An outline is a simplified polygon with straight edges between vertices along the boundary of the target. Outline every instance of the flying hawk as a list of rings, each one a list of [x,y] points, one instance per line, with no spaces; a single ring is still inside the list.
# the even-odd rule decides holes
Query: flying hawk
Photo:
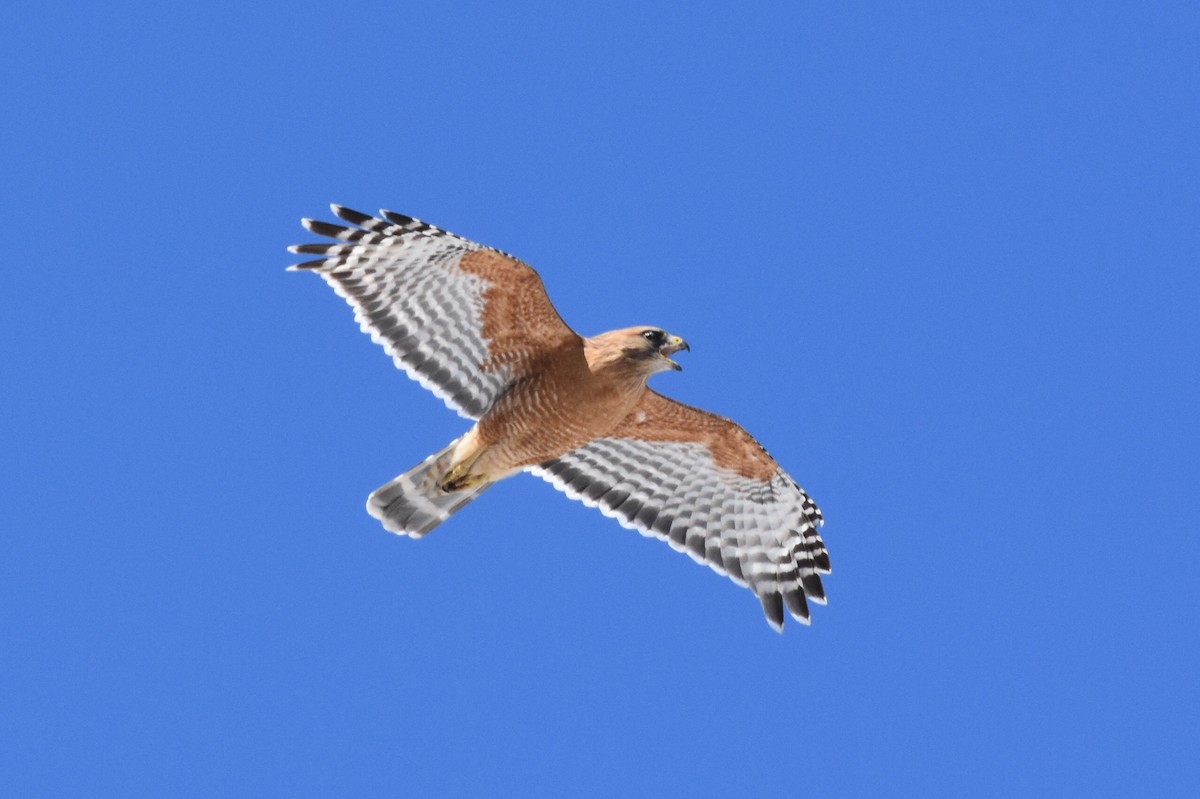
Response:
[[[334,204],[332,213],[352,226],[303,219],[304,228],[335,242],[293,245],[291,252],[320,256],[289,269],[315,271],[349,302],[363,331],[384,347],[398,366],[475,425],[463,436],[370,494],[366,509],[390,531],[419,539],[499,480],[526,470],[626,526],[660,539],[757,594],[769,624],[782,631],[785,608],[798,622],[809,623],[808,601],[826,603],[820,575],[830,571],[829,557],[818,531],[824,520],[815,503],[748,433],[730,420],[671,400],[646,387],[651,374],[680,368],[670,356],[689,347],[683,339],[654,326],[637,326],[583,338],[569,328],[551,305],[537,272],[519,260],[410,217],[382,210],[380,219]]]

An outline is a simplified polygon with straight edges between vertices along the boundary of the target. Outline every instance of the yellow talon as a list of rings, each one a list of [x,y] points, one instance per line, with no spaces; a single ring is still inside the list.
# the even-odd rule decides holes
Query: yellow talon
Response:
[[[474,487],[487,480],[483,475],[467,473],[470,465],[466,463],[460,463],[448,471],[438,483],[439,488],[444,492],[448,493]]]

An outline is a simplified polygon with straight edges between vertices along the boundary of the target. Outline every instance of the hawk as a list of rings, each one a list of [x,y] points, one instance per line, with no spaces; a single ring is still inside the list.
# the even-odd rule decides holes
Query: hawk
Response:
[[[332,212],[350,226],[304,219],[303,227],[334,242],[293,245],[290,252],[320,256],[288,268],[316,272],[352,306],[361,328],[390,354],[397,366],[474,424],[467,433],[370,494],[366,508],[387,530],[415,538],[424,536],[499,480],[524,471],[542,477],[559,490],[644,535],[655,537],[756,593],[771,627],[782,632],[785,608],[794,619],[809,624],[809,602],[826,603],[820,575],[831,570],[827,551],[818,530],[824,519],[814,502],[747,432],[728,419],[671,400],[646,387],[651,374],[681,368],[670,356],[689,348],[683,339],[654,326],[628,327],[584,339],[557,314],[536,271],[516,258],[404,215],[381,210],[381,219],[333,204]]]

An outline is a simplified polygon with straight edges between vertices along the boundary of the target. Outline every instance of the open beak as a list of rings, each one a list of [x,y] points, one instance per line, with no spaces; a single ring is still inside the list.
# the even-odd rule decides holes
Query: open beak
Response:
[[[690,351],[689,345],[681,337],[673,335],[669,337],[667,341],[659,350],[661,356],[670,364],[671,368],[677,371],[681,371],[682,367],[668,357],[680,351]]]

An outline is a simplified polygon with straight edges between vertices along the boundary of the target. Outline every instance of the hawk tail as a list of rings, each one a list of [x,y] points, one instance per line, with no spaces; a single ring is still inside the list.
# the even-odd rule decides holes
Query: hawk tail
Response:
[[[451,467],[455,449],[461,439],[456,439],[443,449],[374,491],[367,500],[367,509],[371,516],[379,520],[388,531],[416,538],[422,537],[470,502],[493,483],[485,482],[451,492],[443,491],[437,484]]]

